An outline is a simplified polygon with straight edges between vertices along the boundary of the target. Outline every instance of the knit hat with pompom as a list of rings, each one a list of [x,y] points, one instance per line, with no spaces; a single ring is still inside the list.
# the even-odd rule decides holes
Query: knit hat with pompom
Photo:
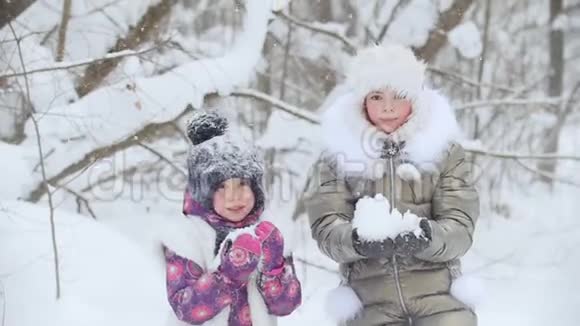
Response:
[[[234,135],[229,131],[227,119],[214,112],[199,110],[194,113],[187,126],[187,134],[192,144],[189,156],[187,160],[188,170],[188,191],[194,200],[208,210],[213,211],[213,195],[220,185],[225,181],[232,178],[240,178],[248,181],[254,193],[256,202],[252,212],[262,209],[264,205],[263,179],[264,163],[257,150],[250,144],[243,141],[239,135]]]

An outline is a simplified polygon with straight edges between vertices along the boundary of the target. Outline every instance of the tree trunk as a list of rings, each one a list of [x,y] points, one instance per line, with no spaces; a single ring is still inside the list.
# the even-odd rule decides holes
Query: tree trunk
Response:
[[[36,1],[34,0],[0,0],[0,29],[4,28],[7,24],[17,17],[23,12],[31,5]]]
[[[558,97],[562,95],[563,86],[564,64],[564,35],[562,30],[550,28],[549,34],[550,58],[550,68],[548,91],[548,95],[552,97]],[[562,123],[557,123],[546,131],[546,136],[543,149],[545,153],[557,153],[559,146],[559,134],[564,124],[565,116],[564,119],[558,119]],[[550,26],[562,11],[563,4],[563,0],[550,0]],[[557,167],[557,161],[545,161],[538,164],[540,171],[544,172],[548,175],[554,175]],[[542,181],[552,186],[553,179],[545,177],[541,177]],[[562,113],[560,111],[558,115]]]
[[[31,108],[28,106],[27,102],[22,93],[14,91],[2,91],[0,87],[0,141],[2,141],[13,144],[20,144],[26,137],[24,132],[26,121],[28,117],[28,112],[31,112]]]

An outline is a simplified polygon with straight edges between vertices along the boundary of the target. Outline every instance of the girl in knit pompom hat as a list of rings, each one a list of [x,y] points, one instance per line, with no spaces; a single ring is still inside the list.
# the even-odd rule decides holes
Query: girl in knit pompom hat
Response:
[[[296,276],[291,258],[285,250],[282,234],[271,222],[259,221],[264,207],[263,174],[263,163],[256,150],[229,132],[227,120],[217,114],[202,111],[195,113],[188,126],[188,135],[193,145],[188,158],[188,183],[184,198],[183,212],[186,217],[175,217],[164,226],[163,240],[166,268],[168,300],[175,314],[168,323],[172,325],[261,326],[276,325],[276,317],[288,315],[301,304],[301,286]]]

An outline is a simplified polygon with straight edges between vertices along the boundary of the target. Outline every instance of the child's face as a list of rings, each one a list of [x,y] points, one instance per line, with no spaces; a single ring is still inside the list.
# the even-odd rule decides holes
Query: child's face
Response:
[[[215,211],[221,216],[231,222],[238,222],[243,220],[252,210],[255,204],[255,197],[248,181],[237,178],[232,178],[223,182],[213,195],[213,206]]]
[[[365,106],[367,115],[371,123],[386,133],[391,133],[395,131],[407,121],[412,111],[411,102],[404,98],[398,96],[397,93],[389,89],[383,89],[371,92],[365,97]]]

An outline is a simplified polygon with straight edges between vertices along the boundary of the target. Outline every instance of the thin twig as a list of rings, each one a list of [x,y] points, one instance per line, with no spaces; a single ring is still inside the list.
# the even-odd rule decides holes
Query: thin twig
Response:
[[[530,105],[535,105],[556,106],[561,103],[561,98],[556,98],[544,97],[546,98],[530,99],[520,99],[514,98],[496,99],[477,101],[470,102],[459,105],[454,108],[458,111],[473,109],[483,107],[492,107],[506,105],[519,105],[523,106]]]
[[[297,117],[305,120],[315,124],[320,124],[320,120],[318,116],[310,112],[287,103],[280,100],[265,93],[251,89],[239,89],[234,91],[229,95],[234,96],[252,98],[258,100],[267,102],[280,109]]]
[[[190,140],[186,133],[181,129],[175,121],[174,120],[171,124],[171,125],[175,130],[180,137],[184,140],[186,144],[188,144]]]
[[[145,144],[139,141],[137,141],[137,145],[147,150],[156,156],[160,159],[168,164],[185,177],[187,176],[187,173],[185,172],[162,154],[156,150]]]
[[[54,147],[53,149],[52,147],[45,155],[44,159],[46,159],[52,155],[55,151]],[[33,169],[33,172],[37,172],[37,171],[40,167],[41,166],[41,162],[39,161],[35,166]]]
[[[330,269],[330,268],[314,263],[298,257],[294,257],[294,260],[306,265],[325,271],[334,274],[338,274],[338,271]]]
[[[391,11],[389,18],[383,27],[379,34],[377,39],[377,43],[381,43],[385,36],[390,26],[396,17],[396,15],[402,6],[409,2],[408,0],[399,0],[398,2]]]
[[[526,170],[533,173],[545,178],[558,182],[578,187],[580,187],[580,183],[577,183],[571,180],[569,180],[565,178],[559,177],[550,173],[534,168],[526,164],[520,160],[516,158],[515,162]]]
[[[138,171],[138,167],[134,166],[129,168],[118,173],[113,174],[105,178],[99,180],[95,183],[89,185],[82,189],[81,188],[81,192],[85,193],[91,191],[96,187],[116,179],[121,176],[125,177],[128,175],[133,175]]]
[[[57,30],[58,26],[59,25],[54,25],[46,34],[42,39],[40,42],[40,45],[45,46],[48,41],[54,32]]]
[[[62,189],[76,197],[77,209],[77,211],[80,215],[81,211],[81,203],[85,203],[84,204],[87,210],[93,219],[97,219],[96,215],[90,206],[90,204],[88,200],[84,197],[78,193],[71,189],[67,187],[62,187]]]
[[[563,160],[580,161],[580,156],[568,155],[564,155],[556,153],[538,154],[540,155],[525,154],[506,152],[499,152],[467,147],[464,149],[468,152],[497,158],[508,159],[522,159],[545,160]]]
[[[354,42],[350,40],[345,36],[338,33],[334,31],[317,26],[290,16],[283,13],[284,12],[278,11],[280,12],[274,12],[274,15],[296,25],[312,31],[320,33],[329,36],[338,40],[342,42],[346,48],[349,53],[355,53],[357,48]]]
[[[76,18],[79,17],[89,16],[95,13],[100,12],[104,12],[105,8],[106,10],[107,8],[117,4],[121,1],[118,0],[112,0],[96,8],[90,10],[82,14],[73,16]]]
[[[34,126],[37,144],[37,148],[41,166],[41,171],[43,182],[43,186],[47,195],[49,208],[49,217],[51,228],[52,245],[54,256],[54,260],[56,288],[56,298],[60,299],[60,283],[59,262],[58,247],[57,249],[54,216],[54,209],[52,196],[46,174],[46,167],[45,165],[40,132],[38,122],[34,116],[33,112],[29,112],[29,116]],[[10,21],[8,23],[9,27],[16,42],[19,57],[22,68],[26,90],[26,94],[28,103],[32,103],[30,95],[30,90],[26,68],[23,57],[20,41]]]
[[[512,93],[516,91],[515,89],[499,85],[496,85],[488,83],[480,83],[467,77],[451,72],[449,72],[439,68],[431,66],[427,66],[427,70],[433,73],[440,75],[444,77],[449,77],[456,80],[468,85],[481,88],[481,87],[495,89],[507,92]]]
[[[572,112],[573,106],[574,101],[573,100],[578,91],[580,91],[580,82],[577,82],[569,96],[564,104],[564,110],[563,108],[562,113],[559,118],[559,119],[564,120],[566,119],[568,115]]]
[[[79,61],[71,62],[63,62],[60,64],[56,64],[50,67],[39,68],[26,72],[27,75],[44,72],[59,70],[65,70],[81,66],[84,66],[99,62],[122,58],[132,56],[138,56],[152,51],[159,48],[160,45],[165,43],[163,42],[158,44],[153,47],[142,50],[137,51],[129,50],[125,50],[108,54],[100,58],[92,59],[84,59]],[[7,78],[23,76],[24,72],[9,73],[11,74],[0,75],[0,79]]]

